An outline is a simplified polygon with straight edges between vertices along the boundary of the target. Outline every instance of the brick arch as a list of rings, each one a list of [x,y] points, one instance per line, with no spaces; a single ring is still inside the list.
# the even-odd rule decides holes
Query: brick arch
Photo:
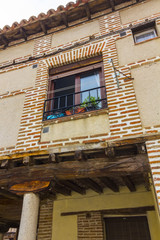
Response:
[[[99,55],[101,54],[106,45],[106,41],[102,41],[100,42],[99,42],[87,45],[80,48],[73,49],[70,51],[69,51],[56,55],[44,60],[45,63],[49,68],[62,65],[67,64],[80,60],[94,56]]]

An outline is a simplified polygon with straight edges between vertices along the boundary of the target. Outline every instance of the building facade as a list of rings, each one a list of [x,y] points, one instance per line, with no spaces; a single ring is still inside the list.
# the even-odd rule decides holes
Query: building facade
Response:
[[[0,133],[0,239],[37,240],[83,240],[90,239],[94,240],[137,239],[158,240],[160,236],[160,79],[160,0],[79,0],[75,3],[68,3],[66,7],[60,6],[56,11],[51,9],[46,14],[42,13],[37,17],[32,16],[29,20],[23,20],[19,23],[15,23],[10,27],[6,25],[0,33]],[[17,232],[10,237],[8,228],[16,228]]]

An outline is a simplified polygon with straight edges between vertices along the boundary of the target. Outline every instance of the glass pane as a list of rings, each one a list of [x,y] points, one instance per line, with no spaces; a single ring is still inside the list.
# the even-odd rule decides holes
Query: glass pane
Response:
[[[101,93],[99,86],[100,88],[100,83],[99,72],[98,70],[93,70],[86,73],[81,74],[80,77],[81,91],[86,91],[81,94],[81,103],[88,101],[89,103],[89,100],[94,100],[101,99]],[[90,90],[94,88],[99,88],[99,89]]]
[[[135,35],[136,43],[137,43],[150,39],[154,38],[155,37],[156,37],[155,31],[149,31],[151,32],[147,32],[140,34],[142,35],[136,36]]]

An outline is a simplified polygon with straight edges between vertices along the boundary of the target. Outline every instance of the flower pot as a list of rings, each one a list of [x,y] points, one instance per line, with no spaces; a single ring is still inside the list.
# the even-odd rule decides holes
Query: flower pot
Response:
[[[81,108],[80,107],[76,109],[75,112],[76,113],[81,113],[85,112],[85,107]]]
[[[71,110],[66,110],[65,113],[67,115],[72,115],[73,113],[73,111]]]

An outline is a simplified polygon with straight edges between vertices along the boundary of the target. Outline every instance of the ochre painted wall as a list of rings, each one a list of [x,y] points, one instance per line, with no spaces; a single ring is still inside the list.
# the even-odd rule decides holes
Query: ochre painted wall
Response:
[[[53,213],[53,227],[52,240],[77,240],[77,219],[76,215],[68,216],[61,216],[61,213],[66,212],[90,211],[106,209],[131,208],[145,206],[153,206],[154,202],[153,197],[151,192],[147,192],[143,186],[138,186],[136,192],[130,193],[128,189],[124,187],[120,188],[120,193],[114,193],[107,188],[102,195],[97,194],[91,190],[87,191],[87,194],[83,196],[75,193],[71,194],[73,196],[65,197],[60,194],[54,202]],[[149,213],[147,215],[149,223],[152,221],[156,224],[150,224],[150,229],[152,237],[152,240],[159,240],[160,230],[156,219],[155,210],[151,213],[153,214]]]
[[[150,58],[155,57],[160,55],[160,38],[153,39],[149,41],[143,42],[145,43],[135,44],[134,41],[133,36],[127,36],[127,37],[120,39],[116,41],[116,45],[118,57],[119,65],[122,66],[127,64],[136,62]],[[152,48],[152,52],[151,50]]]
[[[52,39],[52,47],[60,46],[60,45],[69,43],[73,41],[78,40],[85,37],[93,35],[97,33],[99,33],[100,29],[99,28],[99,22],[98,20],[87,23],[81,24],[82,25],[75,27],[77,28],[72,27],[74,28],[65,29],[65,30],[58,33],[53,34]]]
[[[88,117],[83,119],[71,120],[65,122],[55,123],[51,125],[48,125],[49,129],[49,132],[47,133],[42,133],[41,136],[41,140],[42,142],[54,140],[70,138],[77,137],[85,136],[89,136],[93,134],[104,134],[109,132],[109,124],[108,115],[106,114],[104,115],[94,116]]]
[[[23,89],[25,88],[34,87],[36,78],[37,68],[32,69],[32,66],[27,66],[29,67],[26,67],[12,71],[6,72],[0,74],[0,96],[1,94],[5,94],[8,92],[10,92]]]
[[[16,145],[20,123],[21,118],[22,114],[25,96],[25,94],[20,94],[22,95],[19,95],[2,99],[0,99],[0,130],[1,128],[0,135],[0,146],[3,147],[8,147]]]
[[[129,8],[123,9],[125,10],[120,11],[120,15],[122,24],[124,24],[135,21],[138,19],[140,19],[148,17],[152,15],[153,14],[160,12],[160,1],[158,0],[146,0],[146,2],[142,2],[142,3],[136,5]]]
[[[3,62],[11,60],[22,57],[29,55],[32,55],[34,46],[34,41],[30,41],[28,42],[22,43],[15,46],[9,47],[4,50],[0,50],[0,63]]]
[[[142,122],[142,126],[145,127],[159,125],[160,119],[160,62],[155,62],[157,63],[149,64],[131,70],[132,77],[134,78],[133,82],[137,100],[138,105],[140,113],[140,117]]]

